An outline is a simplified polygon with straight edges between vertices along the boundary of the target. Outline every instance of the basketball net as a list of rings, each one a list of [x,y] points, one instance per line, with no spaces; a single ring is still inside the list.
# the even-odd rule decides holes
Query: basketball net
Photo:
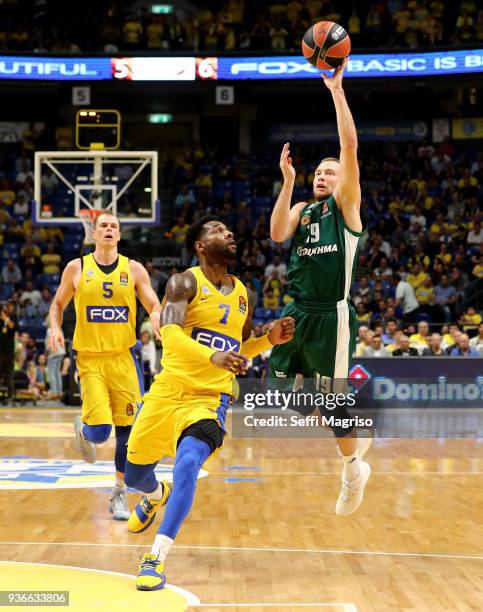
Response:
[[[81,221],[83,225],[85,235],[84,240],[84,245],[91,245],[95,244],[95,242],[92,235],[97,217],[104,212],[102,209],[92,209],[86,208],[79,211],[79,216]]]

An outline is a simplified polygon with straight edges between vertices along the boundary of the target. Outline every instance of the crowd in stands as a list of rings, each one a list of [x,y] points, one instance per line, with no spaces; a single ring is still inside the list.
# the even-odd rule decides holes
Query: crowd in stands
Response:
[[[59,399],[63,392],[61,370],[67,358],[64,350],[53,355],[48,352],[46,341],[49,333],[48,312],[59,281],[64,261],[61,248],[63,233],[59,227],[45,228],[33,227],[30,215],[30,203],[33,197],[33,184],[32,161],[27,155],[23,154],[4,165],[0,180],[0,300],[2,307],[3,332],[0,336],[0,343],[4,359],[0,376],[12,361],[15,365],[15,371],[5,383],[10,388],[14,381],[16,388],[21,390],[23,397],[34,399],[48,398]]]
[[[170,14],[153,14],[148,3],[134,11],[130,3],[113,2],[81,3],[59,3],[52,0],[33,0],[29,3],[12,0],[1,5],[0,51],[70,54],[92,52],[108,53],[150,51],[196,51],[212,53],[216,51],[299,51],[302,35],[310,25],[323,19],[343,24],[350,34],[354,47],[418,48],[439,45],[466,45],[483,42],[483,11],[476,0],[456,0],[450,3],[438,0],[364,0],[340,3],[329,0],[273,0],[264,4],[253,0],[214,0],[204,3],[184,3],[181,10],[174,1],[173,10]]]

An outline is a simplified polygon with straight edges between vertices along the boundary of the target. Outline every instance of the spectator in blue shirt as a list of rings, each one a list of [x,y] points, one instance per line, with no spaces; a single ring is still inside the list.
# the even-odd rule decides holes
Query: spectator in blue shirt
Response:
[[[196,199],[192,190],[187,184],[181,184],[180,190],[176,196],[175,201],[175,208],[181,208],[186,202],[190,205],[194,205],[196,203]]]
[[[433,295],[434,297],[434,302],[440,309],[443,315],[445,323],[448,323],[452,321],[453,315],[452,310],[457,297],[457,293],[455,288],[449,284],[449,279],[447,274],[443,274],[440,279],[440,283],[434,287]]]
[[[382,341],[384,345],[392,344],[395,342],[394,335],[398,328],[398,325],[396,319],[392,318],[387,321],[385,333],[382,336]]]
[[[458,347],[453,349],[451,352],[451,356],[474,357],[481,357],[480,352],[469,346],[469,338],[467,334],[461,334],[458,341]]]

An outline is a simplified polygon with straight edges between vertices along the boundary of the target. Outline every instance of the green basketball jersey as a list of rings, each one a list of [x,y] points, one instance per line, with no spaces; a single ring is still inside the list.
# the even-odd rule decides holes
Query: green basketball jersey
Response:
[[[348,298],[350,288],[354,275],[359,241],[362,234],[348,229],[332,195],[327,200],[309,204],[302,209],[300,215],[300,223],[294,238],[288,272],[288,278],[290,285],[290,295],[297,301],[304,301],[324,303],[337,302]]]

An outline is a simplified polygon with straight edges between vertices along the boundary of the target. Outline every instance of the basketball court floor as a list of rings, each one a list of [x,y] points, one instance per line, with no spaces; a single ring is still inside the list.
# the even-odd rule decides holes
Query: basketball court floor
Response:
[[[350,518],[337,517],[333,511],[339,489],[340,463],[332,440],[227,440],[223,452],[208,461],[199,483],[194,505],[168,560],[166,571],[170,587],[161,592],[136,592],[134,582],[139,556],[150,549],[156,527],[141,534],[128,534],[125,523],[112,521],[107,509],[112,481],[113,440],[97,451],[99,460],[93,467],[81,462],[73,449],[72,421],[77,409],[4,408],[0,412],[0,590],[58,590],[70,592],[70,609],[128,610],[249,610],[253,612],[280,610],[375,611],[483,610],[483,444],[476,440],[376,440],[367,457],[373,469],[362,507]],[[169,464],[161,466],[158,473],[170,476]],[[139,494],[129,495],[132,508]]]

